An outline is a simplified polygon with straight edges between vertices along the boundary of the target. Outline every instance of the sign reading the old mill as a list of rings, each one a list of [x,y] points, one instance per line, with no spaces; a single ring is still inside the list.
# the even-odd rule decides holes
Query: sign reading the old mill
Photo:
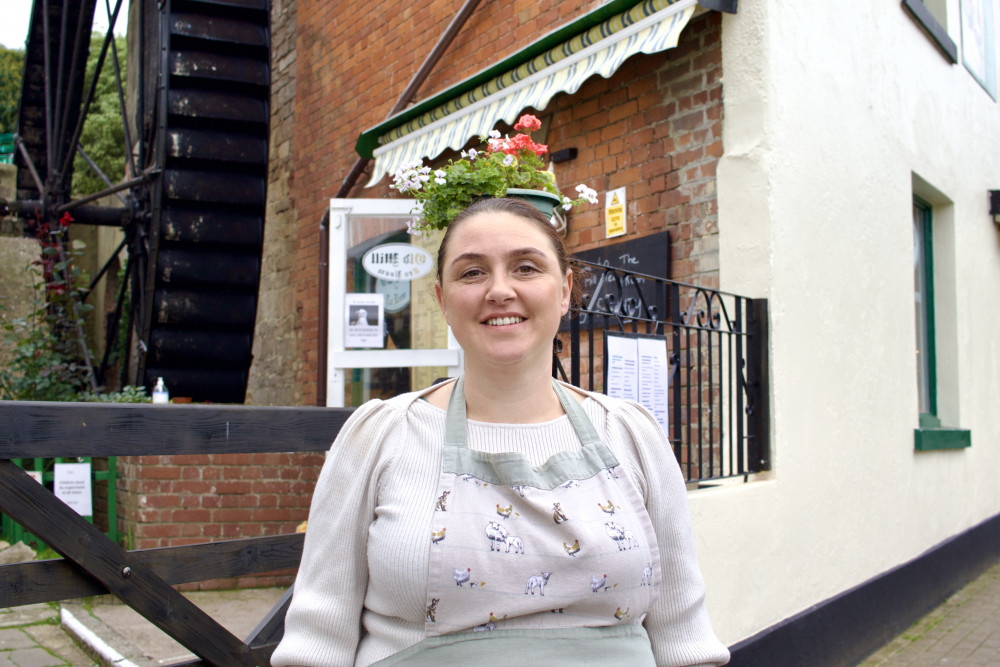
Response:
[[[425,250],[416,246],[402,243],[391,243],[373,247],[365,253],[362,259],[362,264],[366,272],[373,277],[388,281],[411,281],[426,275],[433,269],[434,263],[433,257]]]

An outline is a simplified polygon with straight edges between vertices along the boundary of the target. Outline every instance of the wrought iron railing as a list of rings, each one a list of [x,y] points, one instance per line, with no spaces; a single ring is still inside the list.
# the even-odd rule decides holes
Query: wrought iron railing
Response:
[[[688,482],[702,482],[743,476],[769,469],[767,327],[767,302],[617,268],[573,260],[583,278],[584,292],[580,305],[570,309],[568,320],[557,338],[553,364],[553,375],[593,391],[605,391],[605,333],[642,334],[664,338],[667,352],[668,437]]]

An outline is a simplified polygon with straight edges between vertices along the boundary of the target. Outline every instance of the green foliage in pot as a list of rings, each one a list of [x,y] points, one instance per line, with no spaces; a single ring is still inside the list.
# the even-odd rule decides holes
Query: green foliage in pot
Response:
[[[397,172],[390,187],[417,200],[417,206],[413,212],[417,219],[409,223],[409,231],[415,234],[446,228],[458,214],[477,199],[484,197],[505,197],[509,189],[528,189],[545,191],[559,197],[566,211],[584,202],[597,203],[597,192],[584,185],[577,186],[578,197],[574,199],[565,196],[556,188],[554,175],[546,169],[541,157],[548,151],[548,146],[535,143],[530,135],[542,125],[535,116],[525,113],[513,127],[519,134],[502,137],[495,129],[484,142],[485,149],[462,151],[460,160],[451,160],[438,170],[418,163],[405,166]]]

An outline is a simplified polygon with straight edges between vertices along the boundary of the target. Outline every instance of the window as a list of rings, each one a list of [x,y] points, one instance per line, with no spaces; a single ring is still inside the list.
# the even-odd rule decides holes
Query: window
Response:
[[[947,4],[945,0],[902,0],[902,4],[909,12],[912,17],[938,47],[943,55],[952,63],[958,63],[958,49],[956,43],[949,35],[947,29]]]
[[[927,204],[918,199],[913,204],[914,245],[914,283],[915,305],[916,353],[918,405],[922,425],[940,426],[937,416],[935,371],[936,367],[934,339],[933,265],[932,244],[931,209]]]
[[[949,296],[954,294],[953,263],[948,263],[949,255],[945,253],[939,267],[935,266],[935,239],[946,248],[951,248],[950,202],[938,197],[944,204],[935,205],[915,194],[913,201],[913,250],[916,375],[919,420],[915,435],[915,450],[958,449],[971,446],[971,431],[945,426],[945,422],[957,422],[957,378],[953,350],[957,333],[954,326],[954,317],[944,319],[938,318],[938,310],[953,314],[954,306]],[[937,193],[915,175],[914,185],[923,184],[926,192]],[[939,295],[935,290],[936,282],[940,282],[944,288]],[[940,212],[941,222],[935,222],[935,211]],[[943,321],[950,323],[939,329],[938,323]]]

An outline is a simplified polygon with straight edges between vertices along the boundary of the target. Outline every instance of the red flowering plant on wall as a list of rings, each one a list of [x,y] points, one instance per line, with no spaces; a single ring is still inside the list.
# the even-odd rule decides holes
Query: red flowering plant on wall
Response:
[[[538,130],[542,124],[537,117],[525,113],[513,127],[518,133],[511,137],[494,130],[483,140],[483,150],[470,149],[462,152],[459,160],[450,159],[443,167],[437,169],[418,163],[405,166],[397,172],[390,187],[417,200],[414,212],[416,219],[409,224],[409,233],[420,234],[426,231],[446,228],[458,214],[477,199],[485,196],[505,197],[508,189],[541,190],[560,197],[563,209],[568,210],[585,202],[597,203],[597,192],[583,184],[576,187],[578,195],[574,200],[565,196],[556,188],[554,174],[546,168],[542,156],[548,152],[548,146],[534,142],[531,137],[531,132]]]

